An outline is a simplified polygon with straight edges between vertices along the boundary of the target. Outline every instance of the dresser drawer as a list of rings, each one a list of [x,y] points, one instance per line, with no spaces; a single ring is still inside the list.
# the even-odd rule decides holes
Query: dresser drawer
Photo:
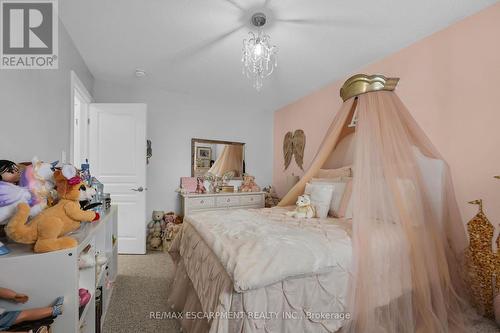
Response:
[[[245,196],[241,196],[240,199],[240,204],[243,205],[258,205],[262,203],[262,196],[260,195],[247,195]]]
[[[214,208],[215,206],[215,198],[213,197],[195,197],[193,198],[189,198],[188,200],[188,204],[191,208],[196,209],[203,209]]]
[[[226,207],[239,206],[240,204],[240,198],[237,196],[219,196],[217,197],[216,198],[216,206],[219,207]]]

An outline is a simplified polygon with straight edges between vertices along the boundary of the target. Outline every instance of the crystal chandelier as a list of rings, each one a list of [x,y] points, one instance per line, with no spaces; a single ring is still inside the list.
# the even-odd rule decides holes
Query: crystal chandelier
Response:
[[[264,33],[262,28],[266,22],[266,16],[262,13],[257,13],[252,16],[252,24],[257,27],[258,31],[256,35],[254,32],[249,32],[250,38],[243,41],[243,54],[242,58],[243,66],[243,72],[248,78],[252,80],[254,88],[258,91],[262,88],[264,79],[272,74],[277,65],[277,57],[276,59],[277,47],[274,45],[270,45],[270,36]]]

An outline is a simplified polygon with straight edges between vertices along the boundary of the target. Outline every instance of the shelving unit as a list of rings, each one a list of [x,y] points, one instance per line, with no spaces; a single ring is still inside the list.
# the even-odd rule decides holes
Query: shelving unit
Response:
[[[100,221],[89,223],[82,223],[82,228],[71,235],[79,241],[78,247],[64,250],[38,254],[32,253],[32,247],[27,245],[9,243],[8,247],[12,250],[10,254],[0,257],[0,286],[8,288],[30,296],[30,300],[25,304],[16,304],[0,300],[0,307],[10,310],[15,310],[42,307],[49,305],[59,296],[65,296],[63,314],[56,319],[52,328],[52,333],[91,333],[100,332],[113,290],[113,286],[117,273],[117,207],[113,206],[108,212],[102,215]],[[97,276],[95,266],[79,270],[78,257],[90,243],[90,254],[105,253],[108,261],[102,268],[101,273]],[[96,290],[102,286],[102,308],[101,327],[96,329]],[[92,297],[79,316],[79,288],[88,289]]]

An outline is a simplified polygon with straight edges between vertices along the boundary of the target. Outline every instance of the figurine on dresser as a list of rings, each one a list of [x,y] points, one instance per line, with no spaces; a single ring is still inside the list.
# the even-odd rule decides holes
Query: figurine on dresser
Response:
[[[471,204],[475,204],[479,206],[479,211],[467,224],[467,228],[469,236],[469,245],[465,252],[465,258],[467,267],[469,272],[468,281],[470,287],[472,304],[480,314],[490,319],[494,319],[494,313],[493,302],[496,290],[500,289],[500,279],[495,279],[500,276],[500,262],[498,254],[498,250],[500,243],[500,237],[496,239],[496,251],[493,250],[493,239],[495,229],[486,216],[483,210],[483,201],[480,199],[469,202]]]
[[[197,186],[195,192],[195,193],[200,194],[202,194],[206,193],[206,189],[204,184],[204,180],[205,181],[203,177],[197,177]]]

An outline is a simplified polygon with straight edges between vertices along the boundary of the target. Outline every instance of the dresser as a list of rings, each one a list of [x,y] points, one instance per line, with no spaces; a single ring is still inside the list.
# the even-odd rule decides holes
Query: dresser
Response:
[[[193,193],[185,194],[180,194],[181,198],[181,206],[184,217],[194,212],[213,210],[235,209],[254,208],[264,208],[265,202],[265,192],[235,192],[233,193],[215,193],[197,194]]]

